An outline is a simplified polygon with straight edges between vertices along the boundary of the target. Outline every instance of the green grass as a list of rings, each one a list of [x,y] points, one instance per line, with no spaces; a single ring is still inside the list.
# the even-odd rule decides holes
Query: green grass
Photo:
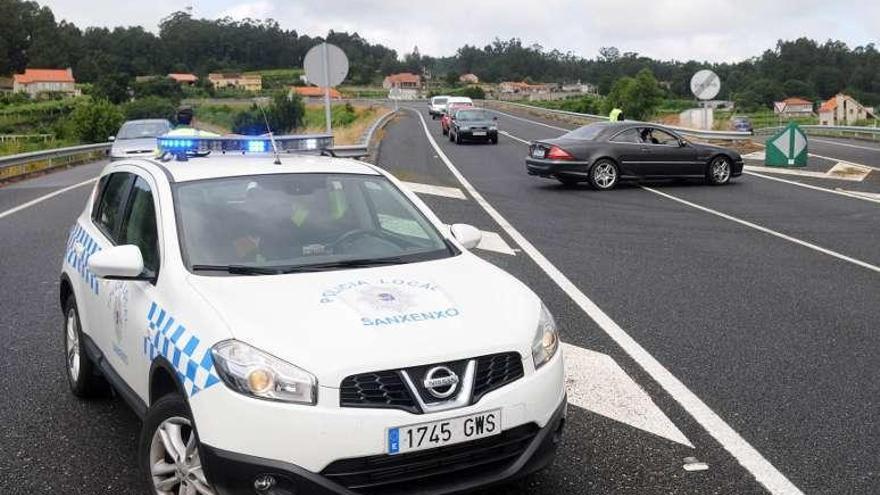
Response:
[[[10,155],[28,152],[45,150],[70,146],[73,146],[79,143],[69,140],[48,139],[50,140],[21,140],[0,142],[0,156]]]

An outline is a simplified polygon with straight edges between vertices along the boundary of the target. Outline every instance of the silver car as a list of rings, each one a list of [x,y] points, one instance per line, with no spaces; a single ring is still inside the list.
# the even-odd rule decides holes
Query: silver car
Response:
[[[154,156],[157,151],[157,137],[169,132],[172,128],[171,122],[166,119],[142,119],[127,121],[123,124],[116,135],[110,138],[113,143],[110,152],[111,161],[125,158],[141,156]]]

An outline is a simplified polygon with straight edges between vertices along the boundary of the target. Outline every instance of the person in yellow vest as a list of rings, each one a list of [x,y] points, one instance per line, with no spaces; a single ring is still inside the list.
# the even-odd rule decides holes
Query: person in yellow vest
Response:
[[[621,122],[625,120],[623,112],[620,108],[615,108],[610,111],[609,117],[609,122]]]
[[[199,129],[192,127],[193,111],[191,107],[184,106],[179,108],[176,117],[177,123],[177,127],[165,134],[168,136],[189,137],[216,137],[220,136],[219,134]]]

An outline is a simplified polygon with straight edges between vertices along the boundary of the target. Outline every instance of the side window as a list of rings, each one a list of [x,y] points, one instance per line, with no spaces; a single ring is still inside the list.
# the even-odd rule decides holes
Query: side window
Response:
[[[654,128],[646,128],[647,133],[646,137],[643,130],[643,137],[646,143],[670,146],[678,146],[679,140],[670,133],[660,129]]]
[[[116,233],[118,222],[121,218],[123,202],[127,193],[131,178],[131,174],[119,172],[111,174],[100,194],[100,198],[97,203],[97,208],[93,213],[93,219],[97,226],[109,237],[113,240],[118,243],[118,239]]]
[[[430,239],[430,236],[422,225],[415,220],[414,212],[406,210],[412,206],[397,198],[397,192],[392,190],[390,185],[374,182],[365,182],[364,186],[368,200],[376,214],[376,219],[381,229],[395,234],[422,239]]]
[[[621,143],[641,143],[642,141],[640,137],[638,129],[634,128],[631,128],[620,133],[613,137],[610,141]]]
[[[137,177],[135,181],[129,198],[127,211],[120,236],[120,244],[132,244],[140,247],[146,272],[153,275],[158,273],[159,263],[158,239],[156,217],[153,197],[150,187],[143,178]]]

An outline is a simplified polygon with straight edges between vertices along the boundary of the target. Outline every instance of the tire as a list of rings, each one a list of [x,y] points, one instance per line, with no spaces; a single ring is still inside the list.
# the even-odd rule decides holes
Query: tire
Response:
[[[164,395],[148,409],[141,431],[138,449],[140,464],[144,478],[151,494],[166,495],[181,493],[188,493],[185,488],[180,492],[182,482],[193,487],[197,484],[204,490],[195,490],[191,493],[214,493],[205,476],[200,456],[200,444],[190,409],[186,401],[178,393]],[[163,442],[161,430],[171,441],[169,447]],[[182,452],[180,448],[175,448],[174,444],[183,447]]]
[[[449,130],[446,128],[441,126],[442,132],[443,135],[445,136],[449,135]]]
[[[613,161],[606,159],[601,159],[595,163],[590,170],[589,181],[592,187],[598,190],[609,190],[614,188],[617,184],[619,180],[619,170],[617,166]]]
[[[498,143],[498,137],[496,136],[491,138],[490,139],[490,143],[493,145],[497,145]]]
[[[105,396],[109,389],[107,383],[97,370],[85,351],[85,344],[78,309],[74,295],[70,294],[64,304],[63,334],[65,355],[65,367],[68,384],[73,395],[82,398]]]
[[[459,145],[462,144],[462,140],[460,134],[456,132],[454,140],[455,144]]]
[[[450,142],[454,142],[455,140],[455,139],[451,131],[450,131],[448,135],[448,138]]]
[[[574,186],[581,182],[579,179],[568,177],[556,177],[557,180],[561,183],[566,186]]]
[[[730,160],[726,157],[722,155],[711,158],[707,168],[706,175],[707,182],[711,185],[723,185],[729,183],[732,169]]]

